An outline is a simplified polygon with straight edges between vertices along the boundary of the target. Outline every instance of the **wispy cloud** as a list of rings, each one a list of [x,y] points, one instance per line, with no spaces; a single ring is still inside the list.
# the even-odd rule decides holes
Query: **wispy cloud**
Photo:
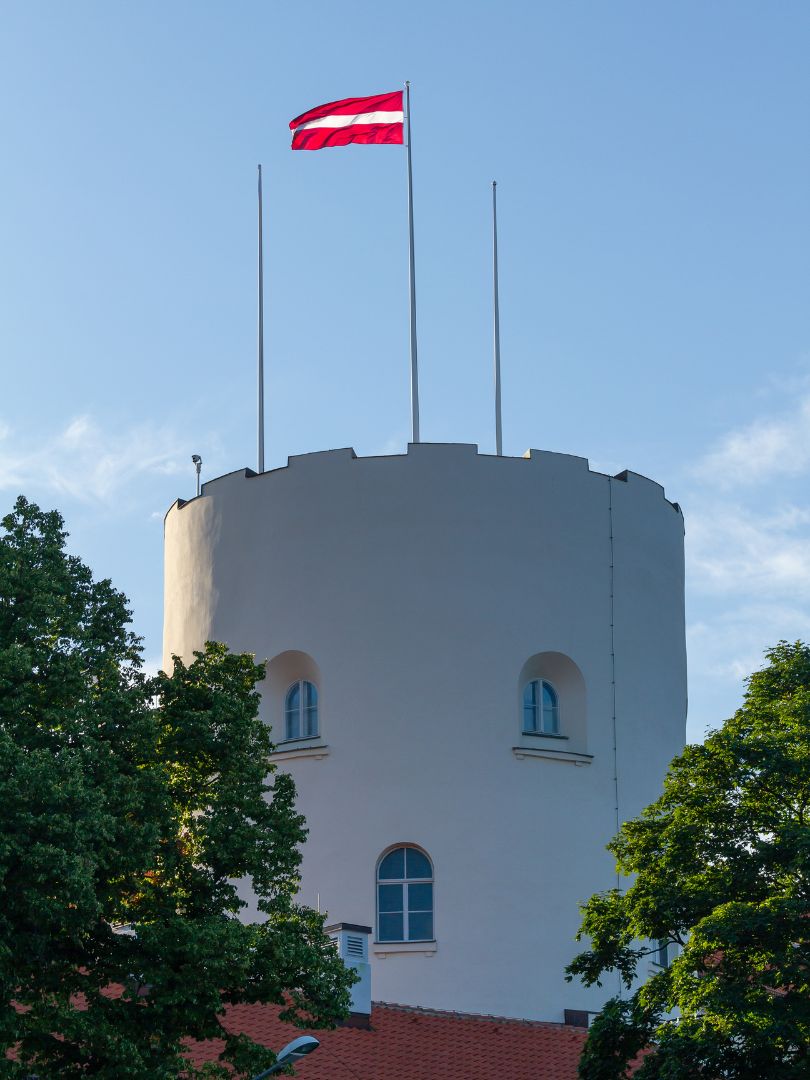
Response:
[[[708,502],[698,499],[693,505],[687,521],[686,551],[692,586],[722,595],[810,598],[810,508],[786,505],[766,511],[758,499],[754,505],[737,502]]]
[[[794,640],[807,636],[807,611],[802,605],[785,602],[753,601],[730,606],[706,618],[690,623],[687,630],[691,678],[701,677],[733,683],[735,690],[741,691],[743,680],[753,671],[762,666],[764,648],[774,645],[781,639]]]
[[[695,473],[703,482],[724,489],[757,484],[775,477],[796,477],[810,471],[810,394],[805,391],[795,405],[780,414],[756,419],[744,427],[726,434],[719,442],[697,465]]]
[[[810,505],[806,496],[810,471],[810,393],[806,376],[783,386],[770,385],[766,396],[772,402],[778,392],[784,404],[726,434],[689,468],[689,480],[683,496],[686,522],[687,596],[690,621],[688,629],[692,734],[718,723],[739,704],[744,676],[762,665],[764,650],[782,639],[810,638]]]
[[[91,417],[81,416],[73,419],[61,430],[45,441],[35,442],[0,421],[0,489],[20,491],[37,490],[70,497],[85,503],[105,501],[125,490],[138,478],[173,475],[188,471],[187,456],[188,439],[165,428],[141,425],[118,431],[105,431]]]

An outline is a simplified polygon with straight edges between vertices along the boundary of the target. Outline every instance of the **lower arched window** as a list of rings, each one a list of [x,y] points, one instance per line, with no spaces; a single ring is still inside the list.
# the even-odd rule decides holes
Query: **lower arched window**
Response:
[[[529,734],[559,734],[560,729],[558,696],[552,685],[545,680],[535,679],[527,683],[524,688],[523,699],[523,732]]]
[[[285,700],[285,739],[309,738],[318,735],[318,692],[314,683],[306,680],[299,680],[291,685],[287,692]]]
[[[419,849],[409,846],[402,846],[389,851],[379,863],[377,874],[377,902],[378,912],[377,929],[378,941],[385,942],[429,941],[434,939],[433,910],[433,869],[430,859]]]

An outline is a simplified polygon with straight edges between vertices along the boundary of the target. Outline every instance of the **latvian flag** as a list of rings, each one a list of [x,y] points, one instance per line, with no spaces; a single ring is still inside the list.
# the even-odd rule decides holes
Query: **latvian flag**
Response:
[[[293,150],[314,150],[353,143],[403,144],[403,90],[392,93],[342,100],[321,105],[302,114],[290,122]]]

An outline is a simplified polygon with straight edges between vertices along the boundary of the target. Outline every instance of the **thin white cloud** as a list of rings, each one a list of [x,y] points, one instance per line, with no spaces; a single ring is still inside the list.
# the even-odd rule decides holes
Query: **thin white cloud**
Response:
[[[0,489],[21,491],[36,490],[72,497],[84,503],[102,502],[122,493],[138,479],[158,475],[173,475],[188,471],[186,462],[188,439],[164,428],[141,425],[118,431],[105,431],[89,416],[79,416],[70,421],[65,428],[44,441],[34,442],[0,422]]]
[[[757,419],[738,430],[729,432],[696,466],[695,473],[700,480],[712,486],[727,489],[757,484],[778,477],[799,477],[810,470],[810,394],[805,392],[795,405],[781,414]]]
[[[741,703],[745,677],[764,664],[764,652],[781,640],[810,639],[810,502],[807,497],[810,468],[810,386],[805,373],[784,382],[772,378],[761,395],[772,405],[767,413],[726,434],[688,469],[689,481],[683,495],[686,535],[690,732],[693,736],[722,722]]]
[[[711,614],[687,626],[690,682],[694,685],[696,681],[726,682],[741,696],[745,677],[765,663],[764,650],[783,640],[791,641],[807,637],[808,620],[806,607],[786,601],[782,603],[764,601],[741,603]]]
[[[762,499],[752,500],[752,504],[707,501],[697,499],[687,515],[686,543],[687,565],[691,585],[703,591],[730,596],[800,597],[810,600],[810,509],[789,504],[767,511],[763,510]]]

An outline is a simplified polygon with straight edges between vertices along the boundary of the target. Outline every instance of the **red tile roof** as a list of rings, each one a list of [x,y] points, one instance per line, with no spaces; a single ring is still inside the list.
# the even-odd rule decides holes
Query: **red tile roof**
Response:
[[[437,1012],[389,1004],[374,1003],[370,1030],[346,1027],[331,1031],[311,1031],[322,1046],[298,1064],[295,1074],[302,1080],[527,1080],[576,1080],[578,1062],[586,1036],[585,1029],[557,1024]],[[225,1025],[231,1031],[244,1033],[277,1051],[303,1032],[279,1021],[277,1008],[265,1005],[240,1005],[228,1009]],[[188,1055],[197,1066],[214,1059],[223,1046],[219,1040],[193,1044]]]

